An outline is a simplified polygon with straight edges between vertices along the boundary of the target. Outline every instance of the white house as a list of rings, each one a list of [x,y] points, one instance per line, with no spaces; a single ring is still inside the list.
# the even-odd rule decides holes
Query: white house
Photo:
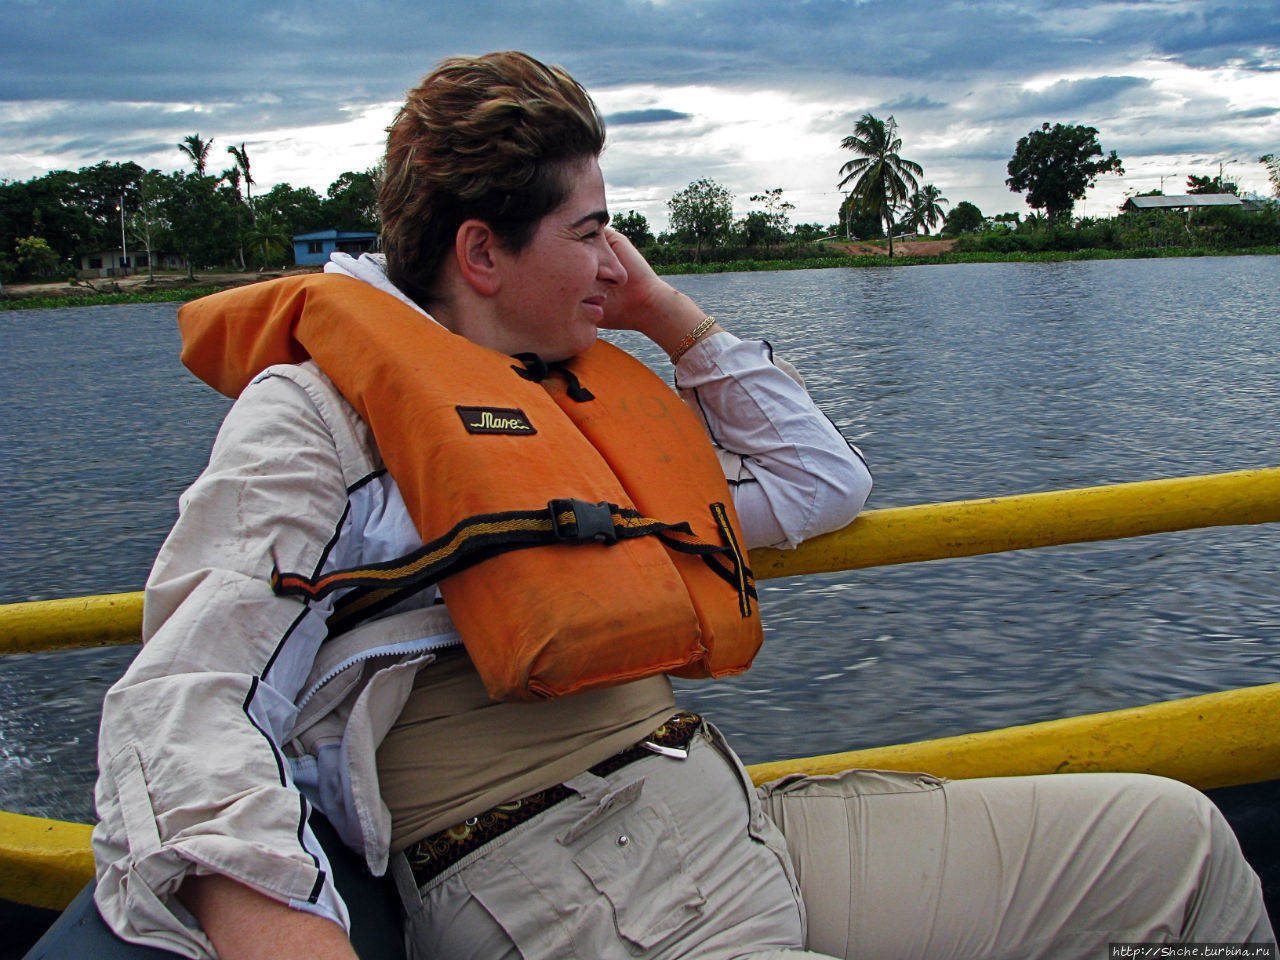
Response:
[[[129,251],[127,256],[120,248],[81,254],[77,276],[84,279],[113,277],[142,272],[148,269],[148,256],[145,250]],[[185,270],[185,264],[181,256],[173,253],[153,251],[151,257],[155,270]]]

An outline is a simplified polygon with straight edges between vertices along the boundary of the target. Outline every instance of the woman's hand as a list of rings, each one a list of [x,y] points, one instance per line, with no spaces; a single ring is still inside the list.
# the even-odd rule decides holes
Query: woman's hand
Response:
[[[606,228],[606,240],[629,276],[626,283],[610,290],[601,327],[613,329],[632,329],[646,335],[669,355],[680,345],[682,340],[704,320],[706,315],[691,298],[675,289],[658,275],[625,236],[612,228]],[[703,336],[723,330],[716,323]]]

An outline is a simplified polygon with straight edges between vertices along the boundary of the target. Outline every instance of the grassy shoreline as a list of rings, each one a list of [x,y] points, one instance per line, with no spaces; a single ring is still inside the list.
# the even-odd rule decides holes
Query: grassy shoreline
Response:
[[[68,296],[15,296],[0,300],[0,311],[43,309],[138,303],[185,302],[228,288],[233,285],[211,285],[177,289],[131,292],[105,293]]]
[[[660,275],[676,275],[818,269],[921,266],[926,265],[981,263],[1038,263],[1089,260],[1143,259],[1188,257],[1280,255],[1280,245],[1226,250],[1212,250],[1200,248],[1145,248],[1129,250],[1094,248],[1072,251],[945,253],[925,256],[843,255],[800,260],[737,260],[718,263],[661,265],[654,268]],[[61,296],[25,296],[6,293],[0,300],[0,311],[42,309],[139,303],[185,302],[243,283],[239,282],[219,283],[215,280],[206,285],[152,290]]]
[[[893,257],[865,254],[798,260],[742,260],[717,263],[664,265],[655,267],[657,273],[667,275],[862,267],[910,266],[971,263],[1036,263],[1090,260],[1107,260],[1233,256],[1280,255],[1280,245],[1222,250],[1200,248],[1142,248],[1127,250],[1092,248],[1072,251],[998,252],[950,252],[926,256],[898,255]]]

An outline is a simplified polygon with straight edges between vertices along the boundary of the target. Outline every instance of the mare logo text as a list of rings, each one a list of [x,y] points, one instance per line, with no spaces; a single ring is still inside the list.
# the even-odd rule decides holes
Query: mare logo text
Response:
[[[531,435],[537,432],[522,410],[511,408],[457,406],[456,409],[467,431],[471,433],[488,434]]]

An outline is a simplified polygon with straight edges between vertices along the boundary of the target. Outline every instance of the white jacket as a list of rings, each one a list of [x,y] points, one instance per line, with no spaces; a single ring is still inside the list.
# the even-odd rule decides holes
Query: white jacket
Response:
[[[374,752],[408,697],[415,672],[434,660],[434,651],[460,642],[433,588],[341,636],[328,638],[325,621],[333,599],[309,605],[273,594],[268,580],[272,567],[318,573],[400,557],[422,545],[397,488],[383,466],[368,428],[316,366],[271,367],[248,387],[225,419],[206,470],[180,500],[180,518],[163,547],[147,584],[142,651],[104,700],[96,797],[100,822],[92,835],[99,879],[95,899],[104,918],[123,938],[197,958],[212,957],[211,944],[174,895],[188,873],[221,873],[279,901],[350,926],[344,906],[330,881],[328,861],[305,820],[313,803],[378,875],[386,869],[391,820],[378,792]],[[849,523],[871,490],[866,466],[793,379],[772,363],[768,345],[721,334],[698,343],[678,364],[678,384],[723,447],[747,546],[788,545]]]

